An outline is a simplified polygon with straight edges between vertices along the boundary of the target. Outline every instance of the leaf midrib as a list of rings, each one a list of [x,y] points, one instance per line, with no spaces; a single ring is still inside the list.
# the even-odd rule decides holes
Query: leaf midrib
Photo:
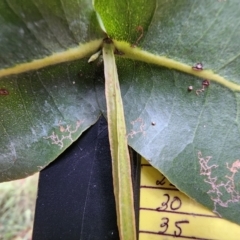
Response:
[[[11,75],[18,74],[26,72],[40,69],[48,66],[55,65],[61,63],[68,62],[84,58],[98,51],[102,44],[102,39],[97,39],[84,44],[82,44],[75,48],[71,48],[67,50],[62,52],[54,53],[51,55],[41,59],[36,59],[31,62],[19,64],[15,66],[9,68],[1,69],[0,72],[0,78],[3,77]]]
[[[132,47],[130,43],[125,42],[121,41],[113,40],[116,48],[123,54],[122,57],[144,62],[176,70],[208,80],[214,81],[226,87],[235,92],[240,92],[240,85],[233,82],[215,73],[211,70],[194,71],[191,66],[186,64],[167,57],[154,54],[136,47]],[[13,67],[2,69],[0,71],[0,78],[5,76],[22,73],[43,68],[48,66],[80,59],[91,55],[97,52],[101,48],[102,44],[102,39],[99,39],[83,44],[78,47],[69,49],[63,52],[55,53],[51,55],[41,59],[37,59],[32,61],[33,62],[19,64]]]
[[[123,53],[122,57],[144,62],[161,66],[187,73],[201,78],[206,79],[217,82],[218,83],[228,88],[233,91],[238,92],[240,91],[240,85],[233,82],[215,73],[211,70],[208,70],[196,71],[192,69],[192,66],[186,64],[164,56],[161,56],[153,54],[147,51],[141,50],[140,48],[136,48],[132,47],[129,43],[121,41],[118,41],[114,40],[114,43],[116,47],[119,51]]]

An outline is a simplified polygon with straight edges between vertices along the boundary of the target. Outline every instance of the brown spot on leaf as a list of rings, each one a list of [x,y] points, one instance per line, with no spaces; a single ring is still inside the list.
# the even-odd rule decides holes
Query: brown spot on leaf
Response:
[[[0,95],[9,95],[9,93],[7,89],[0,89]]]

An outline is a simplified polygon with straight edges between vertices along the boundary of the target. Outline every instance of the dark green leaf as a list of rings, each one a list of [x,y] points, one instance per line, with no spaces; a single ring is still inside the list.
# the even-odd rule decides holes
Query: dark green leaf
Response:
[[[24,0],[20,1],[16,0],[4,0],[0,2],[0,24],[1,28],[0,33],[0,68],[4,68],[12,66],[19,63],[30,62],[35,59],[41,59],[51,55],[56,52],[67,50],[67,49],[76,47],[80,44],[102,37],[102,33],[96,20],[96,16],[91,3],[87,0],[76,1],[74,0],[62,0],[61,2],[57,0],[48,0],[50,1],[38,0],[34,1]]]
[[[39,69],[43,67],[69,61],[88,56],[98,50],[102,42],[100,38],[104,36],[97,22],[96,15],[90,2],[86,0],[76,1],[72,0],[62,1],[53,0],[47,1],[38,0],[34,1],[24,0],[20,2],[16,0],[2,0],[0,4],[0,69],[0,112],[0,127],[1,131],[0,142],[0,181],[4,181],[24,177],[40,170],[52,161],[62,152],[86,129],[97,120],[100,113],[94,91],[96,85],[97,72],[101,73],[102,67],[95,64],[88,65],[87,58],[77,62],[71,62],[31,72],[28,71]],[[17,73],[28,72],[21,74]]]
[[[237,23],[240,19],[238,1],[185,1],[157,1],[158,5],[150,23],[144,30],[144,39],[140,40],[139,48],[132,48],[129,43],[115,42],[119,51],[124,53],[124,57],[131,57],[135,61],[125,60],[119,60],[119,76],[122,87],[129,144],[155,167],[162,171],[178,188],[217,213],[233,221],[240,223],[240,217],[237,210],[240,206],[240,187],[238,183],[240,179],[240,158],[239,103],[240,99],[239,60],[240,45],[238,43],[240,33],[237,29]],[[124,35],[128,28],[117,30],[111,27],[112,37],[118,39],[120,35],[126,36],[120,40],[128,41],[129,37]],[[205,70],[201,72],[194,71],[191,67],[201,61]],[[201,77],[208,77],[211,86],[203,86]],[[189,86],[193,86],[193,92],[188,91]],[[161,67],[162,66],[179,70],[177,71]],[[135,62],[139,59],[147,63]],[[132,19],[139,17],[133,14]],[[148,63],[153,63],[158,65],[149,65]],[[196,95],[196,90],[200,90]]]
[[[96,121],[100,114],[97,101],[95,97],[94,88],[98,86],[97,75],[102,72],[102,67],[96,70],[96,66],[87,63],[87,58],[83,60],[50,67],[30,73],[21,74],[17,76],[9,76],[1,79],[1,88],[7,91],[8,95],[0,95],[0,110],[1,114],[0,127],[1,131],[0,144],[0,160],[1,166],[0,177],[0,181],[10,180],[27,176],[42,169],[53,160],[70,145],[73,141],[77,139],[81,133]]]
[[[178,187],[192,197],[230,220],[240,223],[238,211],[240,199],[239,170],[240,166],[239,97],[240,81],[239,54],[240,50],[238,24],[240,17],[240,6],[238,0],[217,1],[175,0],[143,1],[117,1],[95,0],[95,7],[110,37],[127,43],[114,41],[118,48],[118,54],[136,60],[127,60],[119,59],[119,74],[124,102],[129,144],[165,174]],[[95,89],[93,82],[96,66],[87,65],[86,62],[74,62],[15,76],[6,76],[14,72],[12,67],[9,72],[0,71],[0,75],[5,77],[0,79],[1,137],[1,181],[24,176],[38,170],[50,162],[59,154],[91,124],[95,121],[100,113],[99,105],[106,114],[102,84],[97,83]],[[34,58],[44,61],[43,66],[70,60],[67,48],[77,48],[78,44],[90,42],[86,51],[75,58],[81,58],[98,50],[101,40],[92,44],[91,41],[103,37],[98,27],[93,9],[89,1],[44,1],[29,1],[5,0],[0,2],[0,68],[8,68],[20,63],[27,63],[23,71],[37,68],[27,68]],[[78,122],[85,120],[73,135],[73,139],[64,141],[64,146],[54,144],[50,136],[67,134],[76,127]],[[43,58],[50,57],[57,52],[64,52],[60,60],[46,62]],[[207,71],[197,72],[190,67],[200,61]],[[208,78],[212,83],[196,96],[195,91],[203,89],[202,82],[203,78]],[[85,76],[79,80],[76,75],[81,70]],[[188,92],[188,86],[193,86],[194,91]]]

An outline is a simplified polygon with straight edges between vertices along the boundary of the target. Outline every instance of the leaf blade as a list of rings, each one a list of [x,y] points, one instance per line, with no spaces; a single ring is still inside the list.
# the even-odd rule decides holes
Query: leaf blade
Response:
[[[1,1],[0,6],[0,23],[2,27],[0,33],[1,37],[0,46],[1,50],[0,55],[0,69],[12,67],[18,64],[30,62],[37,59],[42,59],[52,55],[54,53],[62,52],[67,50],[70,48],[77,48],[80,44],[84,44],[92,40],[95,40],[103,37],[104,35],[97,22],[95,12],[90,1],[84,0],[77,1],[73,0],[68,1],[64,0],[60,1],[56,0],[45,1],[39,0],[35,1],[34,3],[28,0],[24,0],[21,2],[14,0],[7,1]]]
[[[152,19],[152,17],[157,5],[157,1],[155,0],[150,1],[144,0],[140,0],[136,3],[134,0],[122,1],[94,0],[94,6],[96,10],[100,16],[108,35],[114,39],[127,41],[131,44],[135,44],[141,33],[138,28],[139,27],[145,30],[150,23]],[[111,19],[111,21],[108,20]]]
[[[33,72],[16,75],[6,76],[1,79],[1,88],[5,88],[9,94],[7,95],[0,95],[0,128],[3,133],[0,137],[0,181],[7,181],[15,179],[22,178],[39,171],[51,162],[73,142],[81,133],[95,122],[101,113],[96,99],[93,95],[93,88],[99,84],[95,80],[95,65],[89,65],[86,58],[81,61],[77,61],[53,66]]]
[[[240,21],[238,1],[207,1],[203,2],[183,0],[179,2],[164,0],[159,1],[150,24],[144,28],[144,36],[139,43],[139,49],[130,47],[134,42],[124,43],[126,48],[120,46],[118,41],[128,41],[133,39],[134,33],[129,37],[124,33],[128,31],[128,26],[117,29],[113,27],[111,37],[117,40],[116,45],[123,57],[130,57],[134,61],[119,60],[119,77],[121,82],[129,144],[155,167],[162,171],[169,180],[181,190],[227,219],[240,223],[240,219],[237,214],[240,202],[239,173],[240,140],[239,131],[240,127],[239,108],[239,77],[240,47],[238,43],[240,34],[235,23]],[[203,65],[203,71],[195,72],[191,67],[200,61]],[[131,22],[137,21],[139,12],[131,15]],[[204,77],[212,83],[207,88],[203,83]],[[105,14],[110,14],[115,11],[112,4]],[[121,17],[117,20],[115,15],[115,27],[122,23]],[[151,64],[163,65],[172,69],[166,69]],[[152,55],[152,59],[148,58],[144,53]],[[192,92],[188,91],[189,87],[194,88]],[[138,60],[146,63],[139,64]],[[121,34],[126,37],[119,38]],[[123,11],[128,11],[126,6]]]

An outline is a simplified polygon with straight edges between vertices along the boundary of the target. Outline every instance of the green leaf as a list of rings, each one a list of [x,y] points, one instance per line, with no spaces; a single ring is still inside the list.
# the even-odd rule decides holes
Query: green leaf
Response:
[[[145,29],[149,26],[156,6],[156,0],[147,1],[149,0],[138,0],[137,2],[133,0],[123,1],[96,0],[94,0],[94,6],[100,17],[103,23],[108,35],[112,38],[119,40],[124,40],[134,44],[137,39],[139,34],[137,30],[139,26]]]
[[[147,1],[117,1],[95,0],[95,8],[108,36],[114,39],[117,54],[121,56],[117,60],[118,69],[126,121],[128,142],[136,151],[149,160],[151,164],[160,170],[180,189],[212,210],[233,221],[240,223],[238,211],[240,198],[239,173],[240,164],[239,111],[239,93],[240,89],[239,70],[240,34],[238,27],[240,6],[237,0],[217,1],[175,0]],[[40,169],[56,158],[67,147],[87,128],[96,121],[101,112],[106,114],[103,91],[102,77],[96,77],[103,71],[99,63],[87,64],[87,57],[101,49],[102,40],[105,36],[96,22],[96,15],[89,0],[58,0],[45,1],[41,0],[31,1],[4,0],[0,2],[0,78],[0,127],[1,131],[0,144],[0,182],[26,176]],[[203,62],[204,71],[194,71],[191,66],[198,62]],[[205,77],[211,81],[210,87],[202,87],[202,81]],[[190,84],[195,89],[191,92],[187,91]],[[197,96],[194,91],[204,89]]]
[[[240,46],[238,42],[240,32],[236,30],[240,18],[238,1],[185,1],[159,1],[151,22],[144,30],[144,39],[140,40],[138,49],[130,46],[133,43],[114,41],[115,45],[124,58],[131,58],[132,60],[118,59],[118,69],[123,97],[129,144],[155,167],[160,170],[181,190],[218,214],[240,224],[240,217],[237,210],[240,206],[240,187],[238,183],[240,179],[240,165],[239,98],[240,85],[239,74],[239,58]],[[128,28],[122,29],[109,26],[112,38],[126,41],[130,38],[124,35]],[[203,62],[204,71],[195,71],[191,67],[198,62]],[[203,86],[202,81],[206,78],[211,82],[209,87]],[[108,17],[102,14],[103,25],[109,24],[103,20]],[[139,17],[133,14],[130,23]],[[119,18],[115,25],[119,25],[123,19]],[[188,91],[189,86],[193,87],[193,92]],[[202,90],[197,96],[195,90]],[[106,14],[110,14],[110,10],[105,10]],[[120,39],[120,35],[126,37]]]
[[[98,74],[102,72],[102,67],[95,64],[88,65],[86,58],[80,61],[73,60],[88,57],[101,47],[103,34],[98,24],[92,4],[85,0],[77,1],[73,0],[60,2],[55,0],[46,1],[38,0],[33,2],[26,0],[20,2],[15,0],[0,1],[0,50],[0,112],[0,127],[1,131],[0,142],[0,182],[25,177],[44,168],[60,154],[90,126],[96,121],[101,113],[93,90],[98,88],[99,81],[96,81]]]
[[[57,0],[51,0],[47,1],[37,0],[33,2],[28,0],[24,0],[20,2],[17,0],[5,0],[0,2],[0,23],[1,27],[0,38],[1,36],[0,47],[1,51],[0,56],[0,68],[6,68],[20,63],[29,62],[35,59],[42,59],[56,52],[61,52],[70,48],[75,48],[79,45],[101,37],[103,36],[96,19],[96,15],[91,4],[88,0],[63,0],[60,2]]]
[[[97,99],[93,97],[94,89],[97,84],[95,80],[97,72],[93,69],[97,66],[87,64],[87,58],[82,61],[77,61],[60,65],[53,66],[30,73],[26,73],[15,76],[9,76],[1,79],[1,88],[7,90],[8,95],[0,95],[0,110],[1,114],[0,127],[1,131],[0,146],[1,153],[0,158],[1,167],[0,174],[0,181],[10,180],[27,176],[42,169],[52,161],[74,141],[78,138],[80,134],[97,120],[100,114],[98,106]]]
[[[133,196],[133,190],[131,176],[131,170],[129,153],[126,135],[126,129],[123,106],[122,101],[117,71],[114,54],[114,46],[111,40],[105,40],[103,48],[104,69],[105,77],[105,88],[107,108],[107,116],[108,122],[109,138],[112,160],[114,190],[117,212],[118,224],[120,239],[129,239],[136,240],[136,233],[135,218]]]

